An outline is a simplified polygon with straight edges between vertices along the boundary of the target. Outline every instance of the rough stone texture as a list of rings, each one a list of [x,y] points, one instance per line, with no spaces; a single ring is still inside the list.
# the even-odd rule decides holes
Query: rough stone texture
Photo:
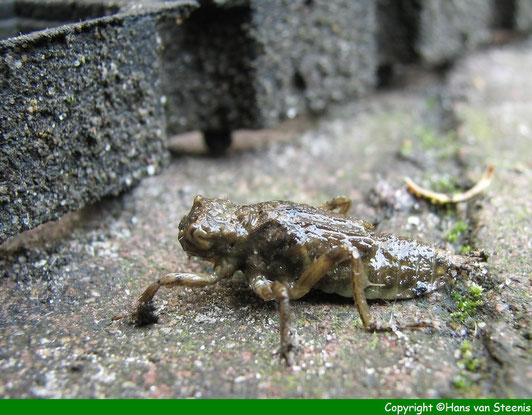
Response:
[[[515,19],[515,25],[517,30],[523,32],[528,33],[532,32],[532,0],[516,0]]]
[[[381,64],[390,64],[396,62],[410,62],[416,58],[423,63],[430,65],[438,65],[454,59],[465,50],[471,49],[490,40],[490,30],[492,26],[494,5],[492,0],[476,0],[465,2],[458,0],[402,0],[398,1],[378,0],[379,34],[379,60]]]
[[[376,70],[375,15],[373,0],[356,1],[274,1],[246,1],[206,2],[175,30],[164,28],[163,45],[164,84],[169,132],[214,129],[260,128],[273,125],[284,119],[303,113],[324,111],[328,105],[366,94],[374,87]]]
[[[375,5],[373,0],[351,1],[347,0],[335,1],[271,1],[253,1],[253,36],[257,43],[258,48],[254,64],[256,93],[260,117],[266,125],[271,125],[282,119],[291,118],[298,114],[310,112],[322,112],[330,105],[366,95],[374,87],[377,66],[376,53],[376,28]]]
[[[491,0],[474,0],[466,2],[458,0],[425,0],[421,11],[420,24],[416,48],[423,61],[432,64],[438,64],[452,59],[458,55],[464,50],[471,49],[483,43],[487,43],[490,38],[490,29],[492,21],[492,9],[493,5]]]
[[[239,127],[260,124],[257,119],[257,106],[253,84],[254,75],[251,65],[254,55],[254,43],[246,29],[250,25],[251,12],[248,6],[221,8],[206,6],[200,8],[178,26],[171,20],[161,23],[160,28],[162,43],[162,86],[166,102],[167,131],[171,133],[198,130],[231,130]]]
[[[34,31],[57,26],[96,18],[108,15],[114,14],[118,11],[121,4],[126,2],[123,0],[74,0],[70,1],[58,0],[9,0],[0,3],[0,39],[29,33]]]
[[[167,160],[163,110],[161,102],[159,58],[157,48],[156,20],[166,12],[159,10],[154,14],[147,13],[112,16],[6,40],[0,43],[0,128],[2,135],[0,158],[0,241],[20,231],[32,228],[109,194],[117,194],[148,174],[154,174]],[[174,18],[188,12],[186,6],[166,9]]]
[[[206,157],[199,134],[176,138],[170,143],[174,157],[162,174],[150,177],[128,192],[68,215],[62,220],[10,240],[0,250],[0,373],[0,395],[7,397],[214,397],[453,398],[458,397],[531,398],[530,363],[530,203],[531,197],[529,148],[525,145],[530,138],[530,44],[479,53],[452,71],[449,83],[414,73],[415,84],[407,89],[385,91],[364,101],[337,108],[319,121],[298,118],[269,131],[240,131],[226,157]],[[408,301],[371,303],[371,315],[379,321],[420,319],[436,321],[438,329],[373,334],[364,332],[352,300],[316,292],[291,303],[292,319],[300,341],[294,368],[288,369],[273,354],[279,345],[278,312],[274,302],[264,303],[237,277],[203,289],[161,290],[154,301],[160,317],[157,325],[138,328],[110,317],[130,311],[137,296],[152,281],[170,271],[205,272],[211,265],[198,259],[188,259],[177,241],[177,224],[198,193],[211,197],[227,196],[239,203],[281,198],[316,204],[342,193],[354,200],[351,214],[378,224],[378,229],[422,239],[457,253],[464,244],[488,251],[491,274],[474,276],[473,281],[483,286],[482,305],[474,316],[458,323],[451,315],[458,307],[450,292],[466,291],[471,279],[459,280],[435,294]],[[411,196],[404,187],[403,176],[407,175],[426,186],[446,191],[469,188],[490,161],[497,165],[495,181],[483,196],[454,208],[439,208]],[[451,243],[447,234],[460,219],[472,232]],[[460,349],[465,339],[471,343],[470,359],[478,359],[478,368],[466,369]],[[459,120],[458,129],[445,130],[449,112]],[[478,141],[481,135],[494,131],[493,141]]]
[[[501,388],[509,390],[508,395],[514,397],[523,396],[526,385],[532,385],[532,357],[530,345],[532,318],[532,304],[530,300],[532,271],[532,164],[531,153],[532,131],[532,80],[528,74],[532,71],[532,41],[528,41],[517,47],[474,55],[462,63],[450,80],[451,89],[455,98],[455,113],[461,125],[460,134],[467,143],[463,150],[469,159],[482,159],[496,166],[496,176],[491,188],[489,201],[477,213],[474,237],[479,245],[489,253],[492,271],[501,287],[500,295],[497,299],[497,310],[502,321],[514,323],[498,327],[488,338],[489,351],[501,362],[497,380]]]

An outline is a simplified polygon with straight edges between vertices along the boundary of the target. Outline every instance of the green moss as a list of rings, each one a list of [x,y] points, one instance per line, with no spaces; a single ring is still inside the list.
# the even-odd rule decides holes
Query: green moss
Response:
[[[471,342],[465,339],[460,345],[457,351],[458,359],[457,364],[460,369],[460,373],[454,377],[453,384],[457,389],[461,389],[465,396],[472,398],[478,397],[480,390],[474,381],[475,374],[482,368],[482,361],[476,356],[476,352]]]
[[[478,308],[482,306],[484,302],[483,297],[483,293],[484,291],[482,287],[474,283],[472,283],[468,290],[462,294],[455,292],[450,293],[456,302],[456,306],[458,311],[452,313],[451,316],[452,318],[461,322],[467,321],[466,319],[475,315]]]
[[[471,385],[472,383],[471,381],[467,379],[460,375],[456,375],[453,379],[453,383],[456,388],[461,389],[465,388]]]
[[[470,245],[463,245],[462,247],[461,245],[460,252],[461,254],[466,255],[470,253],[472,248],[471,247]]]
[[[450,157],[456,154],[458,148],[457,143],[457,137],[456,132],[452,131],[442,135],[437,133],[436,131],[430,128],[417,128],[414,133],[414,134],[422,149],[426,151],[435,151],[435,154],[438,158],[443,159]]]
[[[481,296],[483,292],[483,288],[480,286],[474,283],[470,286],[469,291],[471,296],[476,299],[481,299]]]
[[[459,366],[469,371],[477,371],[480,367],[480,360],[474,357],[472,344],[468,340],[464,340],[460,346],[460,352],[461,358],[458,362]]]
[[[441,138],[437,135],[435,131],[429,128],[418,128],[415,132],[415,136],[419,141],[422,147],[427,150],[435,148],[439,148],[441,145]]]
[[[459,236],[464,233],[468,229],[468,225],[464,222],[460,220],[459,220],[447,234],[446,236],[448,241],[452,243],[456,242]]]

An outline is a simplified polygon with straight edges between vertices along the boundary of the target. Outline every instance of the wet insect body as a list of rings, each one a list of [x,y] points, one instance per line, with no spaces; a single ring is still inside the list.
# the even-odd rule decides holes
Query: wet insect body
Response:
[[[459,272],[468,270],[467,259],[417,241],[375,231],[370,223],[344,215],[351,205],[349,198],[338,197],[319,208],[285,201],[273,201],[248,205],[236,205],[225,199],[209,199],[197,196],[190,211],[179,223],[179,240],[184,250],[190,255],[200,257],[214,264],[213,274],[195,274],[177,273],[169,274],[149,286],[139,299],[139,307],[134,314],[138,315],[143,305],[151,300],[161,286],[202,287],[232,276],[237,271],[242,271],[253,291],[264,300],[278,300],[280,305],[281,329],[281,351],[287,359],[292,346],[289,336],[288,300],[302,297],[313,288],[353,298],[366,330],[384,330],[388,328],[371,320],[366,299],[402,299],[411,298],[434,291]]]

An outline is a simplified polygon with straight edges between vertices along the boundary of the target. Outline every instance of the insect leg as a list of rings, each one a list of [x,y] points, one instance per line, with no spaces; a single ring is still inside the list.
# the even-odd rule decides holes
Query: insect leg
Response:
[[[349,261],[351,266],[351,275],[354,301],[363,323],[366,330],[372,331],[385,329],[382,325],[374,324],[371,320],[368,306],[364,290],[371,284],[368,279],[361,260],[360,254],[356,248],[348,245],[343,245],[334,248],[317,258],[303,273],[294,285],[289,291],[290,298],[296,299],[305,295],[329,271],[339,264],[343,262]]]
[[[181,286],[188,287],[202,287],[216,283],[221,278],[215,274],[200,274],[178,273],[170,273],[150,285],[143,293],[138,300],[139,303],[144,303],[152,299],[160,287],[164,286],[168,288]]]
[[[338,264],[350,258],[351,252],[350,248],[344,245],[333,248],[320,256],[308,267],[304,271],[295,283],[289,290],[290,298],[297,299],[307,294],[314,285],[333,268]]]
[[[147,302],[151,300],[162,285],[168,288],[172,287],[181,286],[194,288],[207,286],[215,283],[222,279],[233,275],[235,270],[234,265],[226,261],[222,260],[216,263],[212,274],[201,273],[197,274],[187,273],[170,273],[150,285],[138,299],[139,304]]]
[[[352,200],[347,197],[343,196],[338,196],[329,201],[328,201],[321,206],[324,209],[328,210],[332,210],[339,209],[339,213],[343,214],[347,214],[347,213],[351,207],[351,201]]]
[[[368,278],[363,266],[360,255],[357,249],[353,247],[351,254],[351,275],[353,291],[353,299],[361,317],[361,319],[366,330],[369,330],[373,324],[370,319],[369,309],[364,291],[369,284]]]
[[[176,273],[172,273],[161,278],[147,287],[138,300],[137,306],[131,317],[137,326],[141,326],[153,323],[157,321],[157,317],[153,313],[154,309],[150,302],[160,287],[164,286],[168,288],[180,286],[189,287],[201,287],[214,284],[223,277],[216,274],[198,274]],[[128,316],[115,316],[112,320],[119,320]]]
[[[351,274],[353,290],[353,297],[357,308],[361,317],[364,327],[367,331],[374,332],[394,331],[398,329],[415,329],[430,326],[431,324],[425,321],[416,321],[407,323],[399,324],[392,326],[375,321],[370,318],[369,308],[366,300],[366,296],[364,291],[367,286],[372,285],[368,279],[361,260],[360,255],[355,247],[353,252],[352,261],[352,274]]]
[[[372,284],[369,281],[361,260],[360,255],[357,249],[353,247],[351,261],[351,273],[353,292],[353,296],[355,304],[358,310],[365,329],[370,332],[393,331],[396,329],[412,329],[426,327],[430,324],[423,321],[401,324],[393,327],[371,319],[365,293],[365,288]]]
[[[289,324],[290,320],[289,307],[289,293],[287,287],[279,281],[271,281],[262,276],[256,276],[251,281],[250,285],[254,292],[265,301],[276,299],[279,303],[280,321],[280,341],[281,345],[280,352],[281,356],[285,358],[287,364],[291,367],[292,361],[292,355],[294,346],[290,339],[290,329]]]
[[[384,326],[373,323],[370,318],[369,308],[366,299],[365,292],[365,288],[371,285],[368,279],[358,250],[351,246],[343,245],[334,248],[317,258],[303,273],[294,285],[289,291],[290,298],[296,299],[305,295],[329,271],[342,262],[349,261],[351,266],[351,275],[354,301],[366,330],[373,331],[387,330]]]

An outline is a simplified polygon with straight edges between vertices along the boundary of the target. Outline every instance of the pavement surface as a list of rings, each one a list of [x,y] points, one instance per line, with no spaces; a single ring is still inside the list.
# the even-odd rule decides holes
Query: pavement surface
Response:
[[[187,134],[171,140],[172,161],[161,174],[147,178],[129,192],[102,201],[7,241],[0,248],[0,396],[15,398],[295,398],[379,398],[532,397],[531,310],[531,219],[532,53],[531,40],[487,49],[465,57],[444,75],[406,72],[403,86],[382,91],[367,100],[338,108],[318,120],[299,118],[267,131],[238,131],[234,145],[225,157],[208,157],[199,134]],[[454,282],[436,293],[407,301],[377,301],[370,304],[372,317],[380,321],[433,320],[436,328],[375,334],[365,332],[351,299],[315,292],[290,304],[299,346],[293,367],[286,367],[277,355],[279,336],[277,304],[258,299],[239,276],[202,289],[161,289],[154,300],[159,323],[139,328],[124,320],[112,321],[112,317],[132,311],[136,299],[146,286],[169,271],[208,272],[210,265],[199,259],[186,257],[177,240],[177,225],[198,193],[209,197],[225,197],[242,204],[282,198],[316,205],[341,194],[353,198],[350,214],[373,222],[379,230],[423,240],[456,253],[482,250],[489,256],[485,271]],[[469,188],[490,163],[497,167],[493,183],[481,197],[455,206],[436,206],[412,196],[403,185],[405,175],[434,190],[454,192]]]

